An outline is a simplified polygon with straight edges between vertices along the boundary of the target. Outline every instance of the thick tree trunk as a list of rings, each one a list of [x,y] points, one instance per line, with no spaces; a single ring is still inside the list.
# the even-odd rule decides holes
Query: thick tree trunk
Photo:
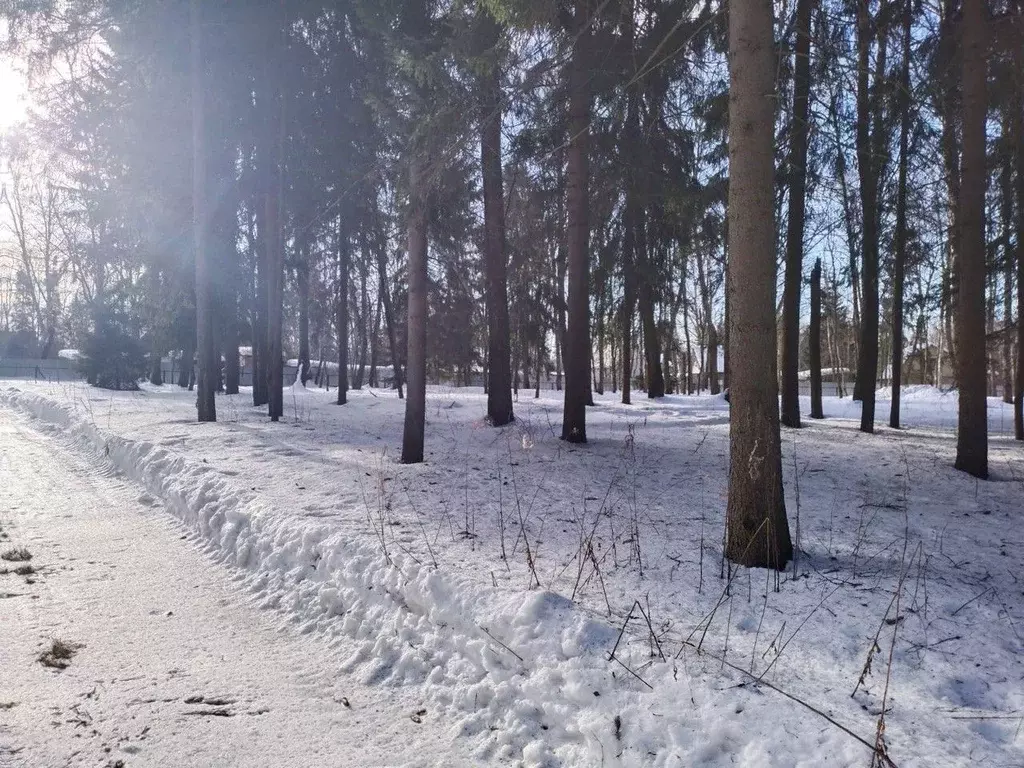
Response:
[[[589,131],[590,114],[589,23],[590,0],[575,0],[576,39],[570,68],[569,143],[566,182],[567,220],[568,323],[565,346],[565,364],[566,374],[562,439],[574,443],[586,443],[586,406],[589,399],[590,340],[589,303]]]
[[[813,0],[798,0],[796,12],[796,42],[794,60],[794,94],[789,165],[789,200],[783,316],[781,423],[787,427],[800,428],[799,377],[800,323],[800,297],[803,274],[802,269],[805,212],[810,76],[810,31]]]
[[[773,193],[774,60],[772,6],[769,0],[752,0],[732,5],[729,12],[730,127],[729,158],[730,180],[728,198],[730,268],[728,278],[730,298],[731,387],[730,468],[727,513],[726,558],[745,566],[783,569],[793,553],[783,495],[776,354],[776,271]]]
[[[407,392],[401,460],[405,464],[422,462],[424,457],[426,367],[426,340],[428,265],[428,215],[425,194],[425,161],[418,153],[422,148],[413,148],[410,160],[410,199],[407,229],[408,273],[407,346],[406,361]]]
[[[815,263],[811,276],[810,303],[809,347],[811,418],[820,419],[824,418],[822,398],[821,332],[821,262],[819,257]]]
[[[336,312],[337,324],[336,333],[337,337],[339,376],[336,404],[341,405],[346,404],[349,385],[349,298],[350,244],[348,235],[339,219],[338,234],[338,279]]]
[[[978,478],[988,478],[987,449],[988,445],[986,385],[987,361],[985,331],[985,193],[987,184],[985,123],[987,111],[986,77],[987,69],[986,26],[988,21],[985,0],[965,0],[963,12],[962,123],[961,197],[959,203],[960,225],[960,258],[956,315],[959,403],[956,468]]]
[[[1013,47],[1013,59],[1015,67],[1016,86],[1014,92],[1012,113],[1013,117],[1011,132],[1015,146],[1016,180],[1016,216],[1015,220],[1016,236],[1017,293],[1016,346],[1017,357],[1014,390],[1014,428],[1016,441],[1024,441],[1024,116],[1024,57],[1020,48],[1024,41],[1019,36]],[[1016,2],[1016,17],[1018,35],[1024,35],[1024,3]]]
[[[502,165],[501,128],[502,123],[501,72],[496,62],[491,62],[480,83],[481,139],[481,165],[484,207],[484,252],[488,333],[487,418],[493,426],[504,426],[514,419],[511,388],[510,335],[507,284],[507,266]],[[488,15],[489,37],[496,48],[500,32],[498,25]]]
[[[904,289],[907,243],[907,183],[909,156],[909,138],[911,123],[909,91],[910,87],[910,66],[912,15],[911,0],[904,0],[902,34],[902,59],[898,94],[901,117],[899,144],[899,163],[897,177],[897,197],[895,247],[893,274],[892,357],[891,401],[889,426],[894,429],[900,429],[900,416],[904,337]]]
[[[201,4],[200,0],[191,0],[190,9],[191,35],[192,120],[193,142],[193,227],[195,266],[197,335],[199,358],[197,409],[199,422],[216,422],[215,391],[216,377],[219,370],[213,333],[212,274],[207,250],[210,217],[207,210],[206,187],[205,85],[204,80],[205,61],[203,56]]]

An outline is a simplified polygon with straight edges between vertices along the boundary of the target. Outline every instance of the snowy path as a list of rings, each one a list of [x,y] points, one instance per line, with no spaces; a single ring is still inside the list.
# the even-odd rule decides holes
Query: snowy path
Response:
[[[37,574],[0,574],[0,766],[259,766],[310,765],[340,766],[470,764],[456,753],[447,730],[431,713],[412,718],[422,707],[415,690],[366,686],[337,671],[350,650],[292,626],[280,630],[273,614],[248,605],[225,567],[212,563],[177,523],[134,485],[90,466],[51,437],[40,435],[7,409],[0,409],[0,551],[26,546]],[[57,672],[37,661],[54,639],[81,645],[65,670]],[[0,569],[11,571],[23,564],[1,561]],[[198,695],[219,703],[187,703]]]

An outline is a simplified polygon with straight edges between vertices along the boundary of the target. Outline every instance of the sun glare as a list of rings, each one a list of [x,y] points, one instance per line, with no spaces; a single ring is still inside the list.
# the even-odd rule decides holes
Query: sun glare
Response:
[[[26,84],[24,75],[10,60],[0,60],[0,132],[5,132],[25,118],[27,109],[26,100]]]

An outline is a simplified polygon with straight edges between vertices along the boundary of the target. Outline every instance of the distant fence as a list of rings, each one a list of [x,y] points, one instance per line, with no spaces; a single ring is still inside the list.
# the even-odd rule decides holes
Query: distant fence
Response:
[[[0,378],[11,379],[57,381],[74,381],[82,378],[73,361],[62,358],[36,359],[27,358],[0,358]]]

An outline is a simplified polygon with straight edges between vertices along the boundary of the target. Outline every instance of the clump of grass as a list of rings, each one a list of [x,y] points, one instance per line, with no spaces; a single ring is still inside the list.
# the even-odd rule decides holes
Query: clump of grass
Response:
[[[77,652],[80,646],[74,644],[70,644],[58,639],[53,640],[49,649],[45,651],[38,657],[38,661],[45,666],[60,670],[66,669],[69,665],[70,661]]]
[[[25,564],[18,567],[14,569],[14,574],[21,576],[31,576],[39,571],[33,566],[29,564]]]
[[[1,559],[11,562],[25,562],[31,560],[32,556],[28,549],[24,547],[14,547],[0,554],[0,559]]]
[[[8,702],[0,702],[0,711],[13,709],[17,704],[17,702],[12,701]]]

